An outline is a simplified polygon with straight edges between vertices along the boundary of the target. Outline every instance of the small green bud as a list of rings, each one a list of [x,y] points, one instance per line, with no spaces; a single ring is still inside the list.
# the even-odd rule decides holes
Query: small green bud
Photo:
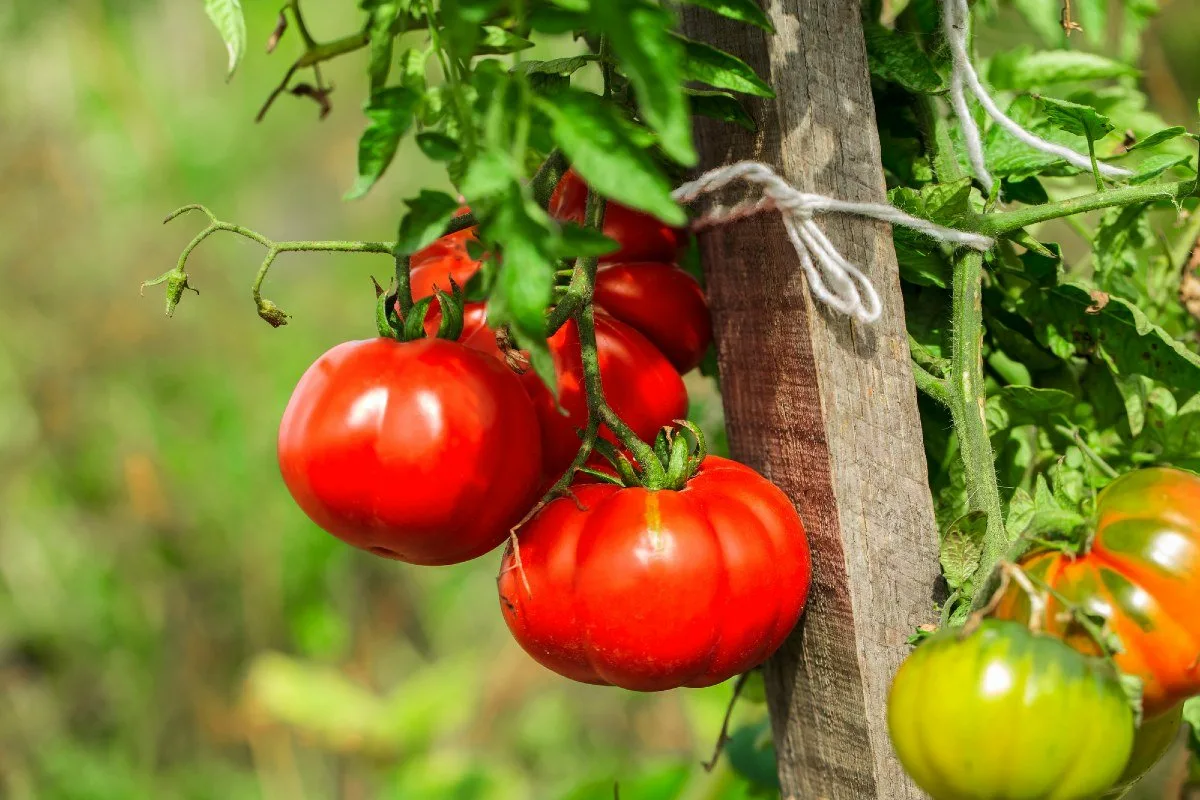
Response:
[[[165,282],[167,287],[165,308],[167,317],[173,316],[174,311],[182,297],[185,290],[190,290],[198,294],[198,290],[188,284],[188,274],[181,267],[177,266],[154,279],[143,282],[141,288],[143,294],[146,287],[158,285]]]

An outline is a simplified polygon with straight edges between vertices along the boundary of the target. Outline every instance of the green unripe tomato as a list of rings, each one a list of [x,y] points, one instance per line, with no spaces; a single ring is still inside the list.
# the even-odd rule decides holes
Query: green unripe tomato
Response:
[[[1018,623],[988,619],[965,637],[961,629],[944,630],[927,640],[910,655],[896,673],[889,696],[888,729],[899,760],[915,782],[935,800],[1082,800],[1096,798],[1116,782],[1129,762],[1134,736],[1134,716],[1117,677],[1104,662],[1082,655],[1055,638],[1033,634]]]

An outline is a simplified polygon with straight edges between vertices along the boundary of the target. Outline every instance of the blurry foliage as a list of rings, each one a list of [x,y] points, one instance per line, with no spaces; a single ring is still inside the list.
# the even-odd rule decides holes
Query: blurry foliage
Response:
[[[157,224],[172,207],[194,200],[279,238],[390,238],[403,197],[436,182],[442,170],[407,144],[371,196],[351,204],[339,199],[353,182],[366,52],[327,65],[335,110],[321,123],[311,102],[285,97],[260,126],[252,118],[293,54],[286,39],[272,58],[262,51],[278,8],[246,3],[251,39],[245,63],[226,86],[226,52],[208,27],[201,2],[0,2],[0,254],[4,327],[0,342],[0,659],[0,797],[57,800],[301,798],[508,799],[611,796],[614,780],[627,787],[624,797],[741,797],[741,784],[725,766],[707,776],[700,767],[718,731],[730,688],[647,696],[573,684],[538,667],[512,642],[498,612],[494,581],[499,556],[448,569],[410,569],[351,550],[314,527],[292,503],[278,475],[274,452],[276,426],[294,382],[317,355],[340,340],[373,335],[372,274],[386,280],[392,262],[379,256],[283,255],[272,294],[295,315],[295,324],[273,331],[256,317],[246,289],[262,253],[254,244],[216,237],[190,261],[199,296],[166,321],[159,295],[137,296],[140,279],[171,267],[193,230]],[[353,4],[316,4],[310,13],[312,26],[339,36],[360,24]],[[723,450],[719,403],[694,376],[697,412]],[[761,718],[761,706],[740,709],[738,719]],[[566,45],[552,42],[533,52],[555,55]]]

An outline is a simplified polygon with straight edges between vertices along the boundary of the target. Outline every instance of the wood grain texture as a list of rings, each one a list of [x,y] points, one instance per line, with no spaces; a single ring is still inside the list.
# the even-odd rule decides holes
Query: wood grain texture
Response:
[[[892,674],[907,653],[906,638],[919,623],[931,621],[937,575],[937,537],[906,335],[896,260],[888,226],[863,219],[827,216],[819,221],[842,254],[865,267],[883,297],[884,318],[867,327],[815,305],[778,215],[768,214],[712,230],[700,238],[718,345],[722,388],[732,455],[766,474],[793,498],[805,519],[814,553],[814,583],[807,615],[782,650],[765,667],[784,798],[799,800],[922,797],[896,762],[886,733],[886,695]],[[684,11],[685,33],[738,55],[772,83],[778,99],[749,105],[761,128],[756,138],[736,128],[701,122],[696,133],[705,168],[748,158],[770,163],[798,188],[852,201],[883,201],[886,197],[858,0],[770,0],[768,10],[778,32],[774,36],[691,7]]]

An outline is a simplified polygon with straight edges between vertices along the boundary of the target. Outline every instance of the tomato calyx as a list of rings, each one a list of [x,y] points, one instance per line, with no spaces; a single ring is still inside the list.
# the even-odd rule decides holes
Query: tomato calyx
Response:
[[[638,464],[611,443],[601,439],[596,441],[595,448],[616,469],[616,477],[593,470],[588,470],[588,475],[612,482],[617,482],[627,487],[640,487],[653,491],[683,489],[697,472],[708,453],[707,446],[703,433],[697,425],[689,420],[673,420],[676,427],[664,426],[656,436],[652,449],[660,470],[648,470]]]
[[[405,342],[426,338],[425,321],[434,301],[438,303],[440,319],[435,338],[457,341],[462,334],[464,326],[464,295],[460,286],[451,279],[451,294],[435,286],[434,294],[416,301],[410,310],[402,319],[399,315],[396,289],[386,292],[377,291],[376,316],[377,331],[381,337],[394,339]]]

